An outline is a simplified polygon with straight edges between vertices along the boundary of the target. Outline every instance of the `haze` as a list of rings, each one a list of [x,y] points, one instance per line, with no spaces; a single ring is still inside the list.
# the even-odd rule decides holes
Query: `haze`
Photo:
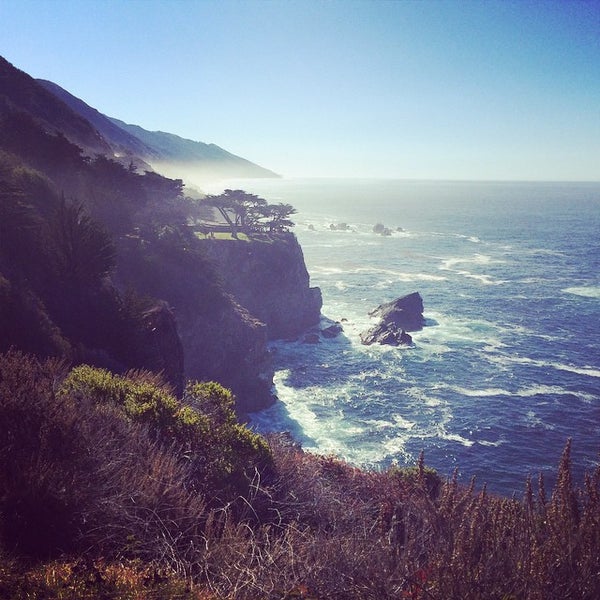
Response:
[[[89,2],[4,0],[0,5],[0,54],[30,75],[52,80],[107,115],[153,130],[162,130],[219,146],[288,177],[377,177],[425,179],[600,180],[600,2],[398,2],[316,1],[246,2],[104,1]]]

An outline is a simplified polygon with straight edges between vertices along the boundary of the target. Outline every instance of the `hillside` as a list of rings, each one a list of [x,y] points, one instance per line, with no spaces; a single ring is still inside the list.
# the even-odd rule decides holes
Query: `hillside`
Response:
[[[111,146],[86,118],[78,114],[50,91],[45,88],[29,75],[17,69],[0,56],[0,119],[16,111],[29,115],[45,130],[51,132],[59,132],[89,155],[97,153],[112,155]]]
[[[143,156],[159,170],[166,168],[175,171],[179,168],[189,171],[193,170],[201,179],[211,175],[216,179],[235,178],[271,178],[280,176],[275,173],[227,151],[214,144],[207,144],[183,138],[176,135],[159,131],[151,132],[136,125],[131,125],[116,119],[111,119],[111,121],[140,140],[150,148],[154,154]]]
[[[92,108],[70,96],[70,103],[78,108],[78,114],[32,78],[3,61],[0,130],[0,352],[13,347],[42,356],[60,356],[75,364],[85,362],[123,372],[135,367],[160,372],[180,392],[186,379],[216,380],[235,391],[238,411],[254,410],[272,403],[272,369],[267,348],[269,323],[257,312],[262,292],[256,291],[258,302],[232,295],[226,280],[232,273],[209,256],[202,241],[188,225],[200,213],[198,203],[185,195],[182,179],[170,179],[146,170],[139,173],[131,154],[122,162],[113,159],[115,150],[131,149],[148,154],[152,151]],[[261,260],[275,264],[277,255],[296,247],[288,260],[289,269],[300,274],[292,286],[281,290],[275,301],[285,305],[287,293],[308,299],[308,280],[302,254],[294,237],[271,236]],[[101,140],[101,146],[73,144],[68,135],[81,140]],[[85,117],[90,117],[107,137],[102,136]],[[319,319],[320,303],[310,317],[314,321]]]
[[[166,167],[171,172],[195,170],[201,177],[209,175],[217,179],[226,178],[246,178],[278,177],[276,174],[245,159],[230,153],[216,145],[186,139],[173,134],[159,131],[151,132],[139,126],[128,124],[118,119],[105,116],[97,110],[54,83],[43,79],[37,79],[39,84],[70,107],[73,111],[91,123],[111,147],[114,156],[123,161],[130,160],[139,165],[147,164],[159,171]]]

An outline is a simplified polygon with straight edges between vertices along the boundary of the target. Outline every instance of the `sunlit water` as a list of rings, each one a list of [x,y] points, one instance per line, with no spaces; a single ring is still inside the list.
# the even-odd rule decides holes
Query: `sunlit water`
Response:
[[[359,465],[380,468],[393,464],[413,464],[422,449],[427,462],[446,477],[457,467],[464,481],[475,475],[478,483],[502,494],[521,493],[527,473],[535,477],[541,472],[551,479],[567,438],[572,437],[576,480],[596,465],[600,448],[600,184],[450,183],[384,181],[284,180],[238,182],[239,187],[260,194],[272,202],[286,201],[297,207],[296,230],[313,284],[323,289],[323,316],[344,323],[342,336],[313,345],[298,341],[273,343],[278,404],[253,416],[253,424],[259,431],[288,430],[308,450],[335,454]],[[424,301],[427,327],[413,334],[414,348],[362,346],[359,334],[373,325],[367,313],[379,304],[418,290]],[[389,237],[378,236],[371,230],[377,221],[396,231]],[[346,222],[352,231],[331,231],[330,223]]]

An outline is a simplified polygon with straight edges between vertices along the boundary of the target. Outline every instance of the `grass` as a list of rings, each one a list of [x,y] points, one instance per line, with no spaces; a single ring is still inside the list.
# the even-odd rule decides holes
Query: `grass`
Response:
[[[230,240],[235,240],[231,233],[223,232],[213,232],[212,238],[208,238],[204,234],[197,232],[196,237],[201,240],[207,239]],[[241,241],[248,242],[252,240],[247,234],[243,233],[239,233],[236,241]]]
[[[17,353],[0,356],[0,598],[196,598],[200,600],[384,599],[595,599],[600,597],[600,466],[578,486],[571,478],[571,444],[568,440],[559,462],[555,487],[547,492],[543,480],[524,479],[522,498],[489,495],[485,488],[458,485],[456,477],[444,481],[420,459],[415,467],[377,472],[361,470],[333,457],[308,454],[283,435],[260,439],[232,420],[229,394],[213,384],[188,387],[182,399],[175,399],[156,376],[136,374],[122,378],[85,368],[72,372],[56,361],[42,363]]]

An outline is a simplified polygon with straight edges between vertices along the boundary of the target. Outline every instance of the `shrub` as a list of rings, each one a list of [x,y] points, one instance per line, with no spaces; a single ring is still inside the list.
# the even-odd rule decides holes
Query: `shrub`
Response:
[[[164,444],[174,443],[185,449],[185,460],[190,461],[194,472],[193,485],[199,491],[213,498],[213,505],[217,499],[226,502],[248,493],[257,472],[268,472],[271,462],[270,450],[264,439],[238,423],[233,409],[234,399],[231,393],[217,383],[191,383],[186,387],[183,403],[175,398],[170,387],[166,385],[156,376],[143,371],[131,372],[125,376],[115,375],[106,370],[83,365],[71,370],[62,387],[62,392],[78,398],[88,398],[97,403],[118,406],[127,418],[147,426],[157,441]]]
[[[94,599],[128,600],[146,598],[154,600],[218,600],[215,596],[195,586],[168,569],[151,564],[143,564],[139,561],[128,561],[110,562],[101,559],[92,561],[54,561],[26,568],[21,568],[13,563],[0,561],[0,597],[10,599],[46,600],[51,599],[69,600]]]
[[[527,479],[523,500],[499,497],[457,483],[457,476],[443,482],[420,461],[415,468],[370,472],[349,465],[334,457],[309,454],[283,436],[271,436],[267,443],[234,420],[231,394],[214,383],[194,383],[187,386],[183,402],[176,399],[155,375],[139,372],[123,377],[85,366],[74,370],[64,381],[65,367],[55,361],[40,362],[15,352],[0,357],[0,596],[41,598],[44,584],[51,593],[61,584],[65,599],[90,574],[93,593],[160,598],[161,589],[143,578],[166,577],[164,590],[190,592],[173,574],[193,581],[201,598],[268,599],[432,599],[453,598],[594,599],[600,596],[600,466],[578,488],[571,479],[571,442],[564,449],[553,494],[547,496],[542,478],[536,487]],[[65,559],[28,570],[8,558],[16,555]],[[129,581],[138,591],[115,587],[116,582]]]
[[[98,404],[83,396],[78,397],[58,390],[65,373],[60,363],[38,361],[15,352],[0,356],[0,540],[5,547],[33,557],[50,557],[64,552],[138,556],[148,559],[159,557],[174,568],[180,568],[181,555],[194,549],[189,540],[197,535],[203,521],[204,507],[202,500],[188,490],[189,468],[166,448],[154,441],[146,425],[128,420],[114,406]]]
[[[158,376],[146,371],[131,371],[124,376],[114,374],[107,370],[87,365],[80,365],[72,370],[64,381],[61,392],[81,399],[87,398],[98,404],[107,404],[119,407],[125,416],[135,422],[147,425],[156,437],[164,442],[170,442],[174,440],[186,440],[200,432],[203,419],[193,417],[174,396],[172,388]]]

